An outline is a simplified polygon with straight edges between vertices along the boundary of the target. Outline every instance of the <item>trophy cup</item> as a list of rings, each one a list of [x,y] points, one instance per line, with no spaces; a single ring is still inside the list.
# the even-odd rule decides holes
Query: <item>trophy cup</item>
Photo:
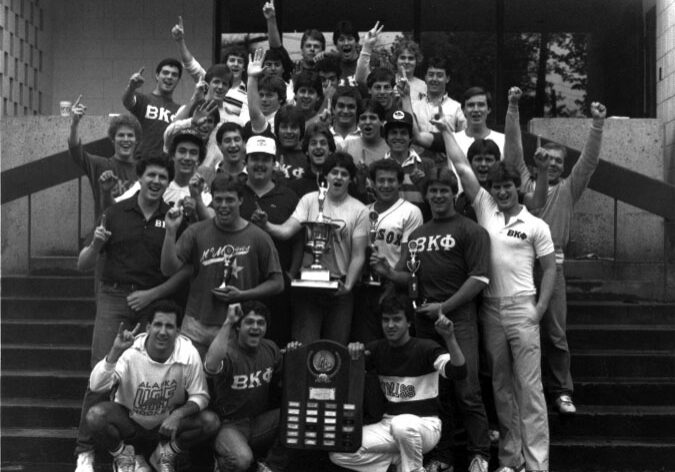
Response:
[[[417,300],[419,297],[419,292],[418,279],[416,274],[420,267],[421,261],[417,260],[418,249],[418,245],[416,241],[412,240],[407,243],[409,254],[409,260],[405,262],[411,275],[408,285],[408,293],[414,308],[417,309]]]
[[[369,213],[369,220],[370,226],[369,235],[370,243],[369,250],[367,254],[366,262],[364,270],[364,284],[369,286],[378,287],[382,285],[377,274],[374,274],[368,263],[370,259],[370,255],[377,251],[375,244],[377,236],[377,227],[379,215],[377,211],[374,210]]]
[[[222,282],[220,286],[212,289],[213,293],[217,294],[221,292],[228,287],[228,283],[229,284],[232,277],[233,268],[235,257],[235,250],[234,246],[230,245],[226,245],[223,249],[223,264],[224,268],[223,273],[223,278]]]
[[[323,180],[317,177],[317,181],[319,185],[318,196],[319,213],[316,221],[302,223],[305,229],[305,251],[313,255],[313,261],[310,267],[301,269],[300,279],[296,279],[291,282],[291,287],[337,290],[339,285],[337,280],[330,281],[330,271],[323,266],[320,260],[322,255],[330,250],[330,246],[332,242],[333,231],[340,226],[331,222],[329,218],[324,216],[323,211],[325,201],[328,188],[327,183]]]

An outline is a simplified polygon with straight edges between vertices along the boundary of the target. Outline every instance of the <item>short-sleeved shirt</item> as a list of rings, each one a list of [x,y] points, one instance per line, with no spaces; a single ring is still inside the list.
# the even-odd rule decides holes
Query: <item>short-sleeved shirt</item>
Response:
[[[250,220],[251,216],[256,209],[256,202],[267,213],[269,222],[275,224],[282,224],[289,218],[295,209],[299,200],[296,194],[288,187],[276,185],[267,193],[259,197],[255,193],[248,185],[244,185],[243,200],[240,209],[240,216],[245,219]],[[280,240],[272,238],[278,253],[281,266],[284,270],[289,270],[292,259],[292,253],[293,245],[295,241],[295,237],[289,240]],[[295,236],[302,237],[302,233]]]
[[[383,159],[385,155],[390,151],[389,147],[383,139],[379,140],[376,146],[369,146],[361,139],[348,139],[340,145],[341,150],[351,155],[355,163],[364,163],[368,165],[378,160]]]
[[[278,393],[282,363],[282,357],[278,347],[273,341],[266,339],[261,339],[258,349],[254,352],[249,352],[242,349],[233,338],[219,372],[213,374],[214,384],[212,405],[219,418],[231,420],[257,416],[271,408],[271,401]]]
[[[490,255],[490,283],[483,294],[487,297],[503,297],[535,295],[536,291],[533,279],[533,272],[535,259],[554,253],[554,247],[548,225],[542,220],[530,214],[523,205],[518,215],[511,217],[507,225],[504,214],[498,209],[497,204],[491,195],[481,187],[474,200],[473,204],[480,225],[486,229],[490,237],[491,248]]]
[[[462,110],[460,103],[449,97],[446,92],[440,103],[440,107],[444,117],[451,127],[453,132],[459,132],[466,128],[467,123]],[[434,105],[429,102],[426,96],[420,99],[412,101],[413,111],[417,119],[421,132],[435,132],[436,128],[431,123],[438,111],[439,105]]]
[[[242,290],[253,288],[268,279],[275,273],[282,273],[277,252],[269,235],[255,225],[249,223],[242,229],[235,231],[225,231],[217,226],[214,219],[209,219],[194,224],[188,227],[178,240],[176,248],[178,258],[185,263],[193,266],[193,272],[185,315],[193,317],[205,325],[220,325],[226,320],[227,304],[214,296],[210,291],[222,284],[224,273],[224,247],[231,244],[234,248],[234,255],[232,275],[229,284]]]
[[[138,204],[138,193],[133,196],[113,205],[104,212],[106,219],[106,228],[112,233],[102,249],[106,256],[101,277],[102,282],[129,284],[134,284],[142,288],[149,288],[161,284],[165,279],[160,270],[161,254],[165,233],[165,215],[169,208],[162,200],[158,208],[150,218],[146,219]]]
[[[490,241],[487,232],[474,222],[457,213],[451,217],[431,220],[411,233],[409,241],[416,241],[418,250],[417,259],[421,262],[418,273],[421,296],[431,302],[439,302],[445,300],[458,291],[467,279],[472,277],[487,284],[489,280]],[[401,269],[406,268],[406,261],[401,260]]]
[[[445,349],[433,340],[411,337],[409,341],[402,346],[392,346],[384,339],[373,341],[366,346],[370,354],[366,359],[366,370],[375,373],[378,377],[381,389],[387,401],[385,412],[390,415],[411,414],[419,416],[438,416],[438,380],[439,372],[443,372],[446,364],[450,361],[450,356]]]
[[[375,245],[379,254],[386,258],[391,267],[395,267],[400,259],[402,248],[407,242],[411,233],[416,229],[422,225],[423,221],[421,212],[418,207],[400,198],[392,205],[392,206],[378,215]],[[369,212],[374,211],[375,204],[371,204],[368,208]]]
[[[95,204],[95,217],[97,222],[103,210],[102,205],[102,197],[99,179],[102,173],[108,170],[112,170],[118,179],[117,187],[110,192],[114,195],[122,195],[137,179],[135,167],[136,162],[131,160],[127,161],[123,161],[113,157],[107,158],[91,154],[84,150],[82,144],[77,145],[68,149],[71,157],[74,161],[85,173],[89,180],[92,191]]]
[[[340,278],[346,275],[352,256],[352,241],[358,237],[367,237],[369,228],[367,207],[351,196],[347,195],[344,199],[336,203],[326,198],[324,206],[324,215],[339,226],[334,230],[332,244],[328,253],[322,255],[321,261],[324,266],[330,270],[331,277]],[[319,209],[318,200],[318,192],[312,192],[303,196],[291,216],[301,223],[306,222],[314,222],[318,220]],[[309,266],[312,262],[312,254],[304,254],[303,267]]]
[[[136,150],[136,156],[142,158],[159,156],[163,156],[163,137],[166,127],[172,122],[173,118],[179,107],[179,105],[170,98],[153,94],[146,94],[134,93],[134,103],[129,110],[140,121],[143,132],[143,138]]]

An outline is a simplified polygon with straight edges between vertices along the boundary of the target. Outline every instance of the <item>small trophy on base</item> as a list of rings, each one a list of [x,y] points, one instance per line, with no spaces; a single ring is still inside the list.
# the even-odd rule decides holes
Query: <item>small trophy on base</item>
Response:
[[[234,246],[227,244],[223,249],[223,264],[224,268],[223,273],[223,278],[222,282],[220,286],[212,289],[212,293],[216,294],[220,293],[227,288],[231,280],[233,271],[233,267],[235,259],[235,250]]]
[[[310,267],[301,269],[300,279],[296,279],[291,282],[291,287],[337,290],[339,285],[338,280],[330,280],[330,271],[322,265],[320,260],[322,255],[328,252],[332,243],[333,231],[339,227],[337,224],[331,222],[329,218],[324,216],[323,212],[328,186],[324,179],[317,178],[319,188],[318,195],[319,214],[316,221],[302,223],[305,229],[305,251],[313,255],[313,261]]]
[[[407,244],[409,255],[409,260],[405,263],[411,275],[408,285],[408,294],[412,302],[413,307],[417,310],[417,300],[419,297],[419,290],[418,279],[416,274],[420,267],[421,262],[416,258],[419,251],[417,242],[411,239]]]
[[[374,210],[369,213],[369,218],[370,228],[369,233],[370,245],[366,257],[367,262],[370,258],[371,254],[377,251],[377,247],[374,245],[377,237],[377,228],[379,216],[377,211]],[[366,263],[364,269],[364,276],[363,283],[368,286],[378,287],[382,285],[378,275],[373,272],[368,263]]]

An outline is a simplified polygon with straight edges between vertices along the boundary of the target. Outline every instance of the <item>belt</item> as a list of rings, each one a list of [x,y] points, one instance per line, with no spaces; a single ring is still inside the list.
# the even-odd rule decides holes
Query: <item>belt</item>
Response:
[[[149,287],[138,285],[140,284],[118,282],[102,281],[101,284],[102,287],[115,289],[117,290],[133,292],[134,291],[147,289]]]

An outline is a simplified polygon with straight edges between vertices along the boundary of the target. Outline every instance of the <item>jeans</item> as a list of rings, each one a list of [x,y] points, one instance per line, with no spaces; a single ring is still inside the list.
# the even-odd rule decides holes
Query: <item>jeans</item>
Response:
[[[246,472],[255,460],[255,455],[264,455],[274,442],[278,434],[280,415],[279,409],[275,409],[263,413],[255,417],[232,420],[223,420],[215,441],[215,451],[219,472]]]
[[[135,312],[129,307],[126,298],[132,291],[119,289],[106,284],[100,284],[97,291],[95,323],[93,333],[90,364],[92,368],[102,359],[106,356],[112,346],[119,329],[120,323],[124,323],[125,328],[131,330],[139,322],[143,324],[147,315]],[[91,392],[87,386],[83,401],[75,454],[93,450],[94,446],[92,438],[85,421],[86,412],[94,405],[109,398],[109,392]]]
[[[322,290],[316,290],[296,289],[292,294],[293,315],[292,326],[292,337],[306,345],[319,339],[328,339],[346,345],[349,340],[352,318],[354,296],[352,292],[339,296],[335,296],[330,292]]]
[[[486,348],[491,369],[496,408],[500,425],[499,462],[501,466],[517,468],[522,464],[524,456],[526,470],[548,470],[549,448],[549,431],[546,404],[541,381],[541,359],[539,321],[536,313],[534,296],[518,296],[520,297],[484,298],[480,315],[484,327]]]
[[[419,471],[423,465],[423,454],[431,450],[437,443],[440,437],[441,421],[438,417],[421,417],[409,414],[404,414],[395,416],[387,415],[378,423],[364,426],[363,430],[361,447],[354,453],[330,453],[330,460],[336,465],[356,471],[371,472],[386,472],[392,461],[398,465],[397,470],[403,472]]]
[[[556,268],[556,275],[553,292],[547,309],[541,321],[541,334],[544,362],[544,366],[547,370],[548,378],[547,387],[552,397],[556,398],[561,395],[573,395],[573,383],[570,368],[571,358],[566,335],[566,318],[567,314],[566,287],[563,265],[558,264]]]
[[[480,386],[479,371],[478,326],[475,311],[475,306],[472,304],[447,315],[453,321],[456,339],[465,358],[467,373],[467,377],[462,380],[454,380],[450,381],[454,388],[456,398],[467,434],[467,450],[470,456],[479,455],[488,460],[490,455],[490,442],[488,432],[488,422]],[[443,339],[436,333],[433,321],[423,316],[415,316],[415,328],[418,337],[433,339],[445,347]],[[441,414],[444,422],[443,437],[437,449],[446,449],[452,445],[452,415]],[[451,392],[444,393],[443,384],[448,382],[441,378],[439,388],[442,411],[451,408]],[[448,462],[444,457],[437,457],[444,462]]]

